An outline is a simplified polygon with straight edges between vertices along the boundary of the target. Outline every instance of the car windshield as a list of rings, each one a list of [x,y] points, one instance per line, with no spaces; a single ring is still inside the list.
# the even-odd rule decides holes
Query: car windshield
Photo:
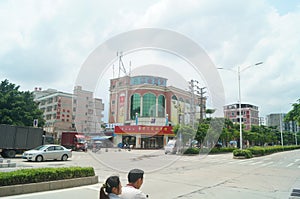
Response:
[[[77,138],[79,144],[80,143],[85,143],[86,142],[84,138]]]
[[[47,148],[47,146],[46,145],[43,145],[39,146],[33,149],[34,150],[43,150]]]

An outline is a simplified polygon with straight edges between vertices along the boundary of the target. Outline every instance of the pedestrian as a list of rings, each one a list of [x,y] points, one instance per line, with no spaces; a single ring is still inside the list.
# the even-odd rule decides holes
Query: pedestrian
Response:
[[[87,140],[84,144],[84,151],[87,152],[88,146]]]
[[[128,174],[128,184],[124,187],[122,187],[122,193],[120,196],[121,199],[144,199],[148,198],[148,195],[144,194],[140,189],[143,183],[144,177],[144,171],[140,169],[132,169]]]
[[[118,176],[110,176],[103,185],[100,190],[100,195],[99,199],[117,199],[121,198],[119,196],[122,192],[122,188],[120,180]]]

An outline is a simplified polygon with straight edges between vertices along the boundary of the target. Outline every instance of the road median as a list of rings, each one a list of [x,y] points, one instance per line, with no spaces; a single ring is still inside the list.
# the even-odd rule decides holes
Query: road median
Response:
[[[45,182],[35,183],[23,184],[19,185],[3,186],[0,187],[0,197],[6,196],[17,195],[22,194],[39,192],[44,191],[48,191],[60,189],[76,187],[81,186],[94,184],[98,183],[98,176],[90,176],[88,177],[76,178],[61,180]]]

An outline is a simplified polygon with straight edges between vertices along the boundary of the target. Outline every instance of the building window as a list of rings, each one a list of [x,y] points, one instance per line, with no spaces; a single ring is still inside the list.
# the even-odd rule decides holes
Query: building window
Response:
[[[154,94],[148,93],[143,96],[143,111],[142,116],[145,117],[156,117],[156,96]]]
[[[140,110],[141,106],[140,108],[141,96],[138,94],[133,94],[131,97],[130,115],[131,119],[134,120],[135,118],[136,113],[140,114]]]
[[[165,115],[165,97],[162,95],[161,94],[158,98],[158,117],[164,117]]]
[[[52,106],[48,106],[47,108],[47,112],[53,111],[52,110]]]

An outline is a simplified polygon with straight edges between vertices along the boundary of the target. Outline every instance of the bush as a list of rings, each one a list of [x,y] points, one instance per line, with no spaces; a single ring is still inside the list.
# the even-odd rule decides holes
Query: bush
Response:
[[[191,148],[189,148],[184,151],[184,154],[199,154],[200,150],[199,148],[193,147]]]
[[[236,148],[228,147],[215,148],[217,147],[214,148],[213,147],[209,153],[211,154],[216,153],[222,153],[233,152],[235,149]]]
[[[4,186],[20,184],[34,183],[50,181],[66,179],[77,178],[84,177],[95,176],[94,168],[90,167],[67,167],[65,168],[48,168],[26,169],[22,169],[10,172],[1,172],[0,175],[0,186]]]
[[[239,157],[252,158],[253,156],[250,150],[244,149],[246,150],[236,149],[233,151],[233,155],[236,157]]]

